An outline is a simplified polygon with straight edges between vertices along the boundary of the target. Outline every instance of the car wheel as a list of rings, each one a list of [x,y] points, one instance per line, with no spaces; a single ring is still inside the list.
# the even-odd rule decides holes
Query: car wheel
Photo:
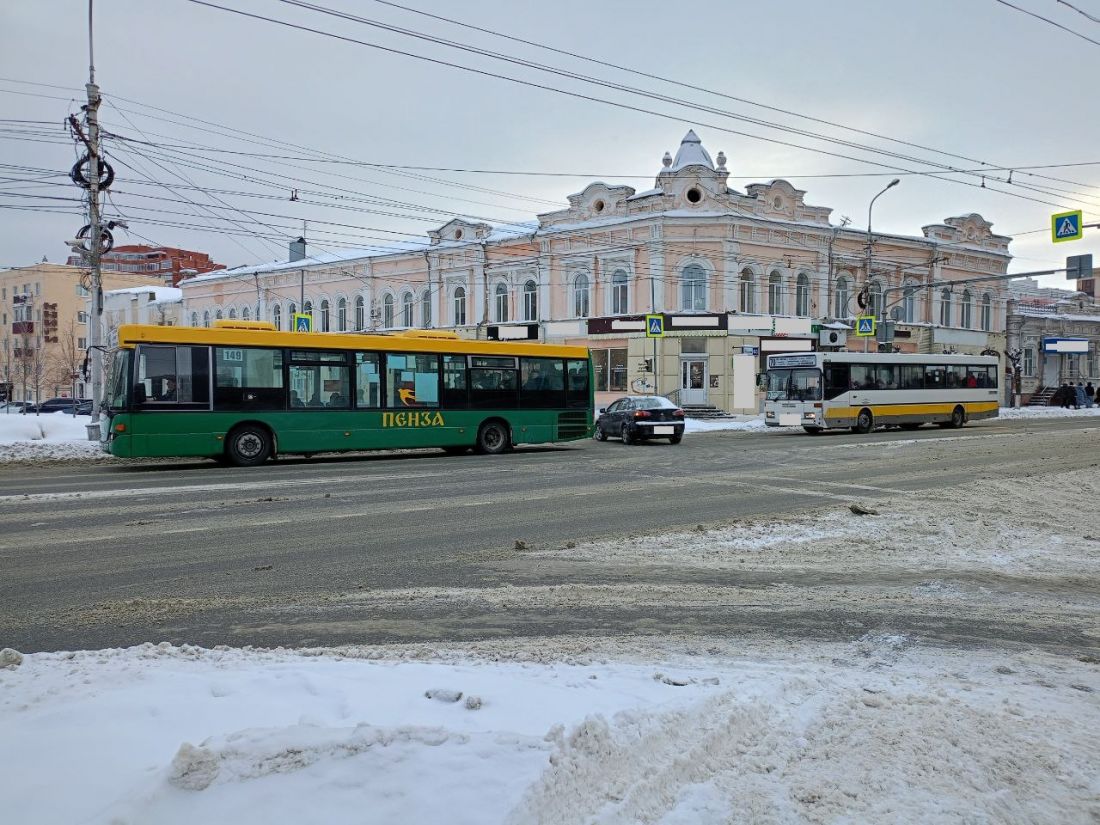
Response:
[[[681,443],[682,439],[682,435],[676,435],[669,438],[670,444],[675,445]]]
[[[603,430],[601,426],[597,423],[593,434],[593,438],[597,441],[605,441],[607,437]]]
[[[623,424],[620,432],[622,443],[625,445],[632,445],[637,443],[637,439],[631,434],[628,424]]]
[[[272,442],[271,437],[267,430],[257,425],[244,425],[232,431],[227,438],[226,454],[230,462],[238,466],[254,466],[262,464],[270,457],[272,450]]]
[[[478,433],[477,442],[477,451],[483,454],[496,455],[504,452],[510,447],[510,437],[507,427],[500,421],[491,421],[482,425]]]

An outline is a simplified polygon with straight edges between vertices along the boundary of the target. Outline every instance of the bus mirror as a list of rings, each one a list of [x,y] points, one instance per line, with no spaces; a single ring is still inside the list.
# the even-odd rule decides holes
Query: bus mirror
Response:
[[[147,397],[144,383],[139,383],[134,385],[133,394],[133,400],[135,404],[142,404],[146,403]]]

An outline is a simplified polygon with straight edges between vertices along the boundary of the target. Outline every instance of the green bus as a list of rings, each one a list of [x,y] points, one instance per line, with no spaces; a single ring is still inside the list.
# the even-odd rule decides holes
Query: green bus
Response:
[[[449,331],[415,330],[386,334],[280,332],[265,322],[217,321],[212,328],[121,325],[105,393],[100,439],[103,450],[119,457],[205,457],[241,466],[258,465],[277,455],[378,449],[438,447],[450,452],[502,453],[515,445],[579,440],[591,435],[593,427],[592,364],[586,347],[463,339]]]

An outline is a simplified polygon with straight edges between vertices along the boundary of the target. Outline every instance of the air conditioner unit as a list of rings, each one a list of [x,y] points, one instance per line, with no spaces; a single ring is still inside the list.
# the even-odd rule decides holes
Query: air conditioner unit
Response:
[[[822,329],[819,333],[819,345],[827,347],[841,347],[846,346],[847,330]]]

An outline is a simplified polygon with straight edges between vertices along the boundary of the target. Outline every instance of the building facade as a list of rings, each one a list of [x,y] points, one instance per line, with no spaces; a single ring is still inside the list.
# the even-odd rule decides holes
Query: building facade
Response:
[[[87,325],[89,273],[87,269],[59,264],[42,263],[31,266],[0,270],[0,346],[0,381],[9,397],[25,401],[37,402],[51,397],[72,395],[75,383],[76,397],[87,397],[89,389],[80,374],[87,350]],[[147,289],[158,284],[157,280],[144,275],[118,272],[103,272],[104,289],[144,285]]]
[[[109,346],[118,343],[114,339],[119,325],[126,324],[142,324],[164,326],[180,325],[182,314],[182,292],[179,288],[160,286],[139,286],[105,291],[103,297],[103,322],[107,333],[106,341]],[[89,299],[85,312],[90,314],[91,304]]]
[[[202,273],[224,268],[222,264],[214,263],[208,254],[176,248],[141,245],[117,246],[102,256],[101,271],[124,272],[158,277],[161,283],[175,287],[181,279],[195,273]],[[67,259],[68,266],[83,266],[83,257],[75,254]]]
[[[871,314],[892,328],[890,347],[909,352],[1002,352],[1005,346],[1005,284],[1009,238],[993,233],[989,222],[975,213],[924,226],[920,237],[874,233],[830,223],[830,208],[806,204],[805,193],[783,180],[751,184],[742,192],[729,188],[725,154],[713,160],[694,132],[688,132],[674,157],[667,152],[650,190],[595,181],[568,198],[568,206],[521,227],[505,228],[456,219],[429,233],[423,244],[400,250],[306,257],[301,260],[210,273],[182,281],[184,324],[207,325],[219,318],[265,319],[286,330],[294,312],[311,313],[316,330],[382,330],[441,326],[472,337],[512,337],[588,345],[594,351],[600,400],[628,391],[657,391],[685,404],[711,405],[728,411],[757,412],[759,405],[758,379],[769,353],[812,350],[822,345],[822,329],[840,337],[829,345],[877,349],[845,333],[858,315]],[[645,314],[664,315],[664,337],[646,338]]]
[[[1021,400],[1023,404],[1047,402],[1055,390],[1064,383],[1100,382],[1100,307],[1085,293],[1077,293],[1072,297],[1057,301],[1009,300],[1007,346],[1010,351],[1019,351]]]

